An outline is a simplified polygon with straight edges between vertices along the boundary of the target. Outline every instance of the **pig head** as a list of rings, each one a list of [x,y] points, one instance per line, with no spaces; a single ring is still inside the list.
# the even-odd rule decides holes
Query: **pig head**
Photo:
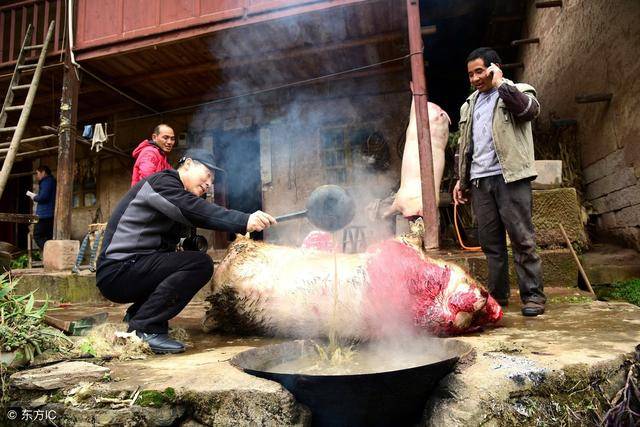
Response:
[[[388,216],[399,212],[406,218],[417,216],[422,216],[422,195],[418,146],[418,137],[415,101],[411,103],[410,118],[406,133],[401,172],[401,185],[393,203],[384,216]],[[429,101],[428,108],[434,175],[434,184],[437,204],[439,199],[439,190],[445,163],[445,150],[448,140],[450,119],[446,112],[437,105]]]

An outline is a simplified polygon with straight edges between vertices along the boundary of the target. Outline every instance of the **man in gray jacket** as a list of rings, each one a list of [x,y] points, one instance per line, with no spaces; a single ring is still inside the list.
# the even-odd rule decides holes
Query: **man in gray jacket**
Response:
[[[126,319],[129,325],[129,332],[134,331],[157,353],[176,353],[184,351],[184,345],[168,336],[168,321],[177,315],[210,279],[213,273],[213,262],[205,252],[187,250],[176,253],[176,246],[190,226],[239,233],[261,231],[275,223],[275,218],[259,210],[251,214],[227,209],[200,198],[211,189],[215,167],[212,154],[201,149],[195,149],[186,154],[177,170],[164,170],[141,180],[129,190],[115,208],[108,222],[98,263],[96,276],[99,289],[106,298],[117,303],[134,303],[128,308]]]
[[[480,244],[488,262],[489,278],[488,288],[493,297],[504,307],[508,304],[509,292],[508,259],[505,229],[511,241],[522,304],[522,314],[526,316],[536,316],[544,313],[546,298],[543,292],[541,261],[536,251],[535,236],[532,220],[532,201],[531,182],[536,176],[531,122],[539,113],[540,107],[533,87],[526,84],[516,84],[504,78],[499,66],[501,61],[497,53],[489,48],[479,48],[470,53],[467,59],[469,81],[477,90],[470,95],[462,106],[460,111],[459,170],[460,177],[453,191],[454,204],[463,204],[471,197],[473,210],[477,221]]]

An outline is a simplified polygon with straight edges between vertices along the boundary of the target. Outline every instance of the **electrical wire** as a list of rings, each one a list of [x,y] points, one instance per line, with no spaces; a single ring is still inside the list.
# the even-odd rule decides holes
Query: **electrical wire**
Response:
[[[454,211],[453,220],[457,238],[460,245],[463,250],[473,252],[478,252],[482,250],[482,248],[478,246],[479,247],[470,247],[466,246],[462,240],[462,239],[459,228],[458,223],[459,218],[457,210],[458,206],[455,202],[454,204]]]

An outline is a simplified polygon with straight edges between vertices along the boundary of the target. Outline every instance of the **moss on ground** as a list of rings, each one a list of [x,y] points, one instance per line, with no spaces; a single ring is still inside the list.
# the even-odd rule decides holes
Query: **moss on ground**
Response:
[[[145,390],[141,391],[136,401],[137,405],[145,407],[160,407],[167,403],[174,403],[176,399],[176,394],[174,389],[170,387],[161,392],[154,390]]]
[[[610,298],[624,300],[630,303],[635,305],[640,306],[640,278],[636,278],[621,282],[615,283],[609,294]]]
[[[628,363],[624,366],[595,373],[589,372],[586,366],[577,365],[566,370],[561,374],[549,378],[542,384],[534,390],[528,390],[512,393],[509,400],[505,402],[499,402],[488,400],[483,403],[491,410],[480,425],[484,424],[503,426],[524,425],[531,426],[599,426],[611,405],[606,392],[612,388],[620,388],[611,381],[628,370],[632,364]]]
[[[580,304],[587,304],[592,302],[593,298],[589,296],[583,295],[566,295],[564,296],[554,296],[548,299],[550,303],[559,303]]]

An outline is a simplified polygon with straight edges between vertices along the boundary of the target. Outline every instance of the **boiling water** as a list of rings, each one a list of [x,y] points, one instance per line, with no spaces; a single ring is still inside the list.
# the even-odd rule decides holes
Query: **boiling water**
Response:
[[[332,233],[332,242],[334,266],[334,271],[332,287],[333,302],[331,319],[330,321],[328,339],[328,345],[319,344],[315,344],[316,354],[319,363],[338,366],[349,362],[355,353],[354,346],[348,343],[341,342],[338,336],[337,324],[338,325],[337,319],[339,306],[339,284],[337,256],[338,242],[338,232]]]
[[[337,364],[334,356],[334,361],[323,358],[312,352],[296,359],[276,364],[267,368],[269,372],[285,374],[330,375],[344,375],[367,374],[408,369],[438,362],[448,358],[446,354],[440,351],[424,351],[418,352],[401,350],[397,351],[392,349],[386,350],[382,347],[374,348],[359,348],[353,347],[348,360],[343,360]]]

